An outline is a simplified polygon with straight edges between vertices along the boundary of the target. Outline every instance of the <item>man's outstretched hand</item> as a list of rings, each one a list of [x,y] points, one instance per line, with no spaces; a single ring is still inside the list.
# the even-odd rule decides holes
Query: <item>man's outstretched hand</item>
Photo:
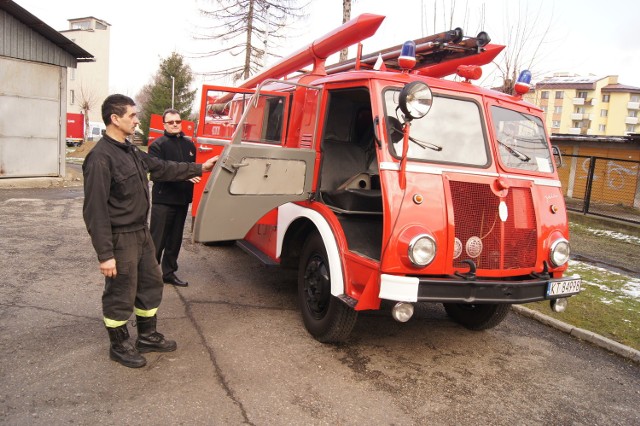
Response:
[[[208,172],[212,170],[215,165],[215,164],[219,158],[219,156],[215,156],[211,158],[202,163],[202,168],[203,172]]]

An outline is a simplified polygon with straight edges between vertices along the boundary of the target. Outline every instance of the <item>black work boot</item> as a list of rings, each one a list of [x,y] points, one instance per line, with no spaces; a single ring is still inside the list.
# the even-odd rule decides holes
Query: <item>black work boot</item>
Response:
[[[137,350],[142,353],[151,352],[168,352],[175,351],[177,347],[176,341],[165,339],[163,334],[156,331],[157,317],[155,315],[151,317],[146,317],[136,316],[138,332],[138,338],[136,344]]]
[[[129,334],[126,324],[119,327],[113,328],[107,328],[111,344],[109,354],[111,359],[118,362],[123,365],[130,368],[138,368],[146,365],[146,360],[138,351],[129,340]]]

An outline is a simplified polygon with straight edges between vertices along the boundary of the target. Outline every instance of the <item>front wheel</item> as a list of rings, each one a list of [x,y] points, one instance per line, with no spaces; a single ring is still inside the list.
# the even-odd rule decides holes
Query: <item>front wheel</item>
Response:
[[[325,247],[319,234],[313,234],[306,241],[301,255],[298,276],[298,293],[304,325],[307,330],[317,340],[323,343],[336,343],[346,341],[357,320],[357,312],[331,294],[331,280],[330,269]]]
[[[471,330],[483,330],[493,328],[503,321],[509,312],[511,304],[455,304],[445,303],[444,306],[446,312],[454,321]]]

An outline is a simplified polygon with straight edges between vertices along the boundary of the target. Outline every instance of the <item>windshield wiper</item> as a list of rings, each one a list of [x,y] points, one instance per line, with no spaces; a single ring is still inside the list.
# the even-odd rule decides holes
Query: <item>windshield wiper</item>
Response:
[[[511,154],[522,161],[523,162],[528,162],[532,159],[531,158],[525,154],[509,146],[505,143],[501,141],[496,139],[498,143],[504,147]]]
[[[435,151],[442,151],[442,147],[432,143],[423,141],[420,141],[416,139],[411,136],[409,136],[409,140],[416,144],[422,148],[424,149],[429,148]]]
[[[402,129],[402,125],[398,119],[388,115],[387,119],[390,126],[390,131],[392,135],[397,135],[396,137],[392,136],[392,141],[395,143],[403,139],[404,133]],[[420,141],[409,135],[409,140],[424,149],[429,148],[436,151],[442,151],[442,147],[432,143],[428,142]]]

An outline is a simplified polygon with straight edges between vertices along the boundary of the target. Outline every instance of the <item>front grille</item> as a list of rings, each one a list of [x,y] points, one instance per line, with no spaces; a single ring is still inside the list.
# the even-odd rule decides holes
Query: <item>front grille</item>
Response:
[[[535,266],[537,249],[536,220],[530,188],[511,187],[506,197],[502,198],[496,196],[488,185],[455,181],[450,181],[455,227],[456,249],[454,255],[459,254],[454,260],[454,267],[469,268],[460,261],[467,259],[473,260],[478,269],[491,270],[506,270],[524,268],[531,268]],[[506,204],[508,216],[505,222],[500,219],[499,208],[501,200]]]

